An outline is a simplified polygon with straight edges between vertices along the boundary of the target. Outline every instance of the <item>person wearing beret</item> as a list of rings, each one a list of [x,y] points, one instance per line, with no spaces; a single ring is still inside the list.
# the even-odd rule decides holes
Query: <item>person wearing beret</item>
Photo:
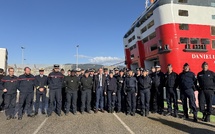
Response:
[[[199,90],[199,106],[200,110],[203,114],[203,116],[202,120],[206,122],[210,122],[210,116],[212,113],[212,105],[213,99],[215,88],[215,74],[214,72],[209,70],[209,66],[207,62],[203,62],[202,65],[202,71],[198,73],[197,78],[199,85],[198,92]],[[206,108],[205,106],[206,103]]]
[[[196,90],[197,80],[194,73],[190,71],[190,68],[188,63],[185,63],[183,67],[183,72],[179,74],[179,87],[181,95],[181,99],[183,107],[184,117],[184,119],[189,119],[188,111],[187,100],[188,99],[189,99],[191,107],[193,111],[193,121],[195,122],[199,121],[197,119],[197,107],[195,101],[194,89],[195,90]]]
[[[38,115],[39,105],[41,97],[42,99],[42,103],[41,112],[42,114],[46,114],[45,110],[46,100],[46,96],[48,85],[48,78],[45,74],[44,76],[44,69],[42,68],[40,69],[39,70],[39,75],[35,76],[35,80],[36,94],[35,110],[35,115]]]

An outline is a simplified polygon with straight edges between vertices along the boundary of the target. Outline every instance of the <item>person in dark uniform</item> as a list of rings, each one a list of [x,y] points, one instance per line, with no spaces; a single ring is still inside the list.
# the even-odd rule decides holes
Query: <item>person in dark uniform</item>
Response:
[[[142,76],[143,73],[142,73],[144,69],[142,68],[136,68],[136,72],[134,76],[134,78],[135,76],[138,81],[138,78]],[[140,94],[138,93],[138,95],[136,97],[136,109],[137,111],[140,107],[141,100],[140,99]],[[138,86],[138,90],[139,92],[139,84]]]
[[[166,88],[166,99],[168,107],[168,111],[166,115],[167,116],[173,115],[172,114],[172,99],[173,101],[174,111],[174,115],[172,116],[177,117],[178,117],[178,98],[177,94],[178,80],[178,74],[174,72],[173,71],[172,65],[170,64],[168,64],[167,69],[167,73],[165,75],[165,85],[164,85]]]
[[[139,91],[141,103],[141,114],[142,116],[146,116],[146,118],[149,114],[150,97],[150,91],[152,83],[152,82],[151,78],[147,75],[147,71],[148,70],[144,69],[143,69],[142,73],[143,71],[142,75],[137,78],[138,84],[139,89],[138,89]]]
[[[138,80],[134,77],[133,76],[133,71],[131,70],[129,70],[128,75],[125,79],[124,87],[124,91],[127,99],[126,98],[127,102],[127,113],[126,113],[127,115],[132,114],[130,115],[135,116],[136,108],[136,98],[138,90],[137,81]]]
[[[85,110],[86,107],[86,111],[86,112],[90,114],[91,114],[90,109],[91,111],[91,99],[92,95],[93,83],[93,78],[91,77],[89,77],[89,71],[87,70],[86,69],[85,74],[81,79],[80,84],[81,82],[81,114],[83,114]],[[86,106],[85,105],[86,103]]]
[[[117,81],[115,77],[113,75],[113,71],[111,70],[110,69],[109,76],[106,80],[105,85],[105,89],[104,94],[107,95],[108,105],[107,103],[108,107],[108,111],[109,113],[113,113],[114,111],[116,98],[117,86]]]
[[[2,107],[3,103],[3,95],[4,93],[1,89],[0,91],[0,111],[4,110],[3,109],[3,105]],[[4,76],[4,69],[0,68],[0,82],[1,80]]]
[[[91,103],[91,107],[94,111],[95,109],[96,105],[95,107],[96,100],[96,96],[95,91],[94,93],[92,89],[92,94]],[[91,77],[93,80],[94,82],[95,72],[96,72],[95,69],[91,68],[92,69],[89,69],[90,74],[89,77]]]
[[[119,71],[119,76],[117,78],[117,95],[116,93],[117,97],[117,113],[121,112],[121,111],[125,112],[126,106],[125,100],[124,89],[123,91],[124,86],[124,82],[125,78],[124,75],[124,71],[122,70]]]
[[[66,79],[64,80],[66,89],[65,88],[66,92],[66,97],[67,101],[66,108],[66,115],[68,115],[70,110],[70,106],[72,109],[72,112],[75,116],[77,112],[77,102],[78,92],[80,84],[80,80],[79,79],[75,74],[75,70],[72,70],[71,73],[71,75],[64,78]],[[72,107],[71,106],[72,103]]]
[[[155,66],[152,66],[151,69],[151,71],[149,75],[152,80],[151,92],[150,103],[150,109],[151,113],[157,113],[157,108],[155,104],[155,103],[157,100],[157,95],[155,94],[157,94],[155,86],[155,80],[156,70]]]
[[[208,63],[204,62],[202,65],[202,71],[198,73],[197,78],[197,79],[199,83],[199,106],[200,110],[203,114],[203,116],[202,120],[206,122],[210,122],[210,116],[212,113],[212,105],[214,93],[215,87],[215,73],[209,70]],[[206,107],[205,109],[205,105],[206,103]]]
[[[139,76],[140,78],[141,74],[141,69],[143,72],[143,69],[141,68],[136,68],[136,71],[135,76],[137,80]]]
[[[62,111],[65,111],[66,109],[66,101],[67,103],[66,96],[65,86],[63,82],[62,89]],[[65,78],[65,70],[63,68],[59,71],[64,75]]]
[[[46,100],[46,96],[48,84],[48,78],[45,74],[44,76],[44,69],[42,68],[40,69],[39,70],[39,75],[35,76],[35,80],[36,92],[36,96],[35,111],[35,115],[38,115],[39,104],[40,102],[41,96],[42,98],[42,105],[41,112],[42,114],[46,114],[45,110]]]
[[[51,72],[48,77],[49,94],[49,105],[47,113],[47,117],[50,117],[52,114],[54,107],[54,102],[56,102],[56,112],[58,116],[62,116],[61,112],[62,104],[62,88],[64,79],[64,75],[60,72],[59,71],[59,65],[54,65],[54,72]]]
[[[119,68],[117,67],[115,68],[114,69],[114,78],[115,76],[116,80],[119,75]]]
[[[25,70],[25,74],[19,76],[19,84],[18,88],[20,92],[19,101],[19,107],[18,116],[18,120],[22,120],[23,114],[24,103],[25,105],[26,103],[27,115],[29,117],[34,117],[34,114],[32,113],[33,109],[33,102],[34,94],[35,78],[31,73],[31,69],[29,67],[25,67],[24,72]]]
[[[76,68],[75,73],[76,71],[76,75],[79,79],[80,81],[81,79],[84,75],[84,71],[85,73],[84,69]],[[77,110],[80,111],[81,111],[81,93],[80,86],[78,92],[77,106]]]
[[[5,104],[5,112],[7,119],[8,120],[12,119],[16,119],[15,114],[16,99],[18,86],[18,79],[15,75],[14,77],[14,69],[12,68],[10,68],[8,69],[9,75],[4,77],[0,80],[0,90],[4,92],[5,94],[4,100]]]
[[[71,71],[70,68],[67,72],[67,76],[71,76]]]
[[[185,63],[183,68],[183,72],[179,74],[179,87],[181,95],[181,97],[183,108],[184,114],[184,118],[187,119],[189,118],[188,113],[187,99],[189,99],[193,112],[194,119],[192,120],[195,122],[199,121],[197,119],[197,111],[198,113],[197,108],[195,102],[195,97],[194,92],[196,85],[197,79],[196,81],[195,75],[194,73],[190,71],[189,64],[187,63]]]
[[[96,108],[95,113],[98,113],[99,108],[103,114],[104,112],[104,92],[106,77],[103,73],[103,69],[101,68],[100,67],[98,75],[93,78],[95,78],[94,81],[93,91],[96,93]]]
[[[154,79],[154,85],[155,90],[151,92],[155,92],[153,98],[154,96],[153,101],[153,105],[155,112],[160,113],[158,114],[163,114],[164,108],[164,98],[163,94],[164,80],[164,74],[165,73],[161,72],[161,66],[157,65],[156,66],[156,70],[155,75],[153,81]]]

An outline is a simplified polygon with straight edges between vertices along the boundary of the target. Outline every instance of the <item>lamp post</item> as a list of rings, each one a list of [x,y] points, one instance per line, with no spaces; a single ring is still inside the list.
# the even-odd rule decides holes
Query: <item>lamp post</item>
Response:
[[[25,61],[24,56],[24,51],[25,47],[22,46],[21,48],[22,50],[22,65],[24,65],[24,59]]]
[[[78,54],[79,45],[77,45],[76,48],[76,70],[78,67],[78,57],[79,59]]]

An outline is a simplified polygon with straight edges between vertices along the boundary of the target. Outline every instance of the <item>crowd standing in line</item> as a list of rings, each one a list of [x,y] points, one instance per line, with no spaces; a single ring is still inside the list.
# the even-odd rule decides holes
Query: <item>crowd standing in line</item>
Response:
[[[76,115],[79,110],[81,114],[87,113],[92,115],[92,110],[96,113],[100,112],[104,113],[105,109],[109,113],[114,113],[114,111],[118,113],[122,112],[128,115],[135,116],[140,105],[140,116],[148,117],[150,110],[152,114],[156,113],[169,116],[179,117],[178,98],[177,90],[179,89],[180,93],[180,98],[182,102],[184,119],[188,119],[188,101],[193,114],[193,121],[198,122],[197,115],[198,110],[194,99],[199,99],[199,109],[203,114],[202,120],[206,122],[210,122],[210,116],[212,113],[212,102],[215,90],[215,73],[209,70],[208,64],[205,61],[202,65],[202,71],[200,71],[196,77],[194,73],[190,71],[189,64],[185,63],[183,67],[183,71],[179,74],[175,73],[171,64],[168,65],[166,73],[161,72],[161,67],[158,65],[152,67],[150,71],[142,68],[137,68],[135,74],[133,71],[126,68],[119,70],[119,67],[109,71],[105,68],[100,68],[99,70],[91,69],[86,70],[80,69],[72,70],[68,70],[67,76],[64,75],[65,71],[58,66],[60,65],[54,65],[54,69],[48,76],[44,75],[44,69],[39,69],[39,75],[33,76],[29,67],[25,67],[24,74],[18,77],[14,75],[14,68],[8,68],[8,75],[4,77],[4,70],[0,68],[0,103],[1,109],[4,109],[7,120],[14,119],[22,120],[23,114],[27,113],[27,117],[34,117],[38,115],[39,109],[41,109],[41,113],[49,117],[50,117],[54,111],[58,116],[62,116],[62,110],[67,117],[71,113]],[[167,111],[164,110],[164,86],[166,90]],[[18,100],[18,115],[15,109],[17,96],[17,88],[20,93]],[[49,95],[48,108],[46,108],[46,99],[47,89],[49,89]],[[198,98],[195,98],[194,91],[198,90],[199,94]],[[37,96],[36,97],[34,106],[34,95]],[[40,100],[42,100],[42,106],[40,106]]]

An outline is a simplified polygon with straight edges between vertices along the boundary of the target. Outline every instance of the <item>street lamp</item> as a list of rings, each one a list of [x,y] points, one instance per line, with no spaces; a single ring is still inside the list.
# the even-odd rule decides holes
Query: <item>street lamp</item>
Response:
[[[24,56],[24,51],[25,47],[22,46],[21,48],[22,50],[22,65],[24,65],[24,59],[25,61]]]
[[[76,48],[76,70],[78,67],[78,53],[79,45],[77,45]]]

